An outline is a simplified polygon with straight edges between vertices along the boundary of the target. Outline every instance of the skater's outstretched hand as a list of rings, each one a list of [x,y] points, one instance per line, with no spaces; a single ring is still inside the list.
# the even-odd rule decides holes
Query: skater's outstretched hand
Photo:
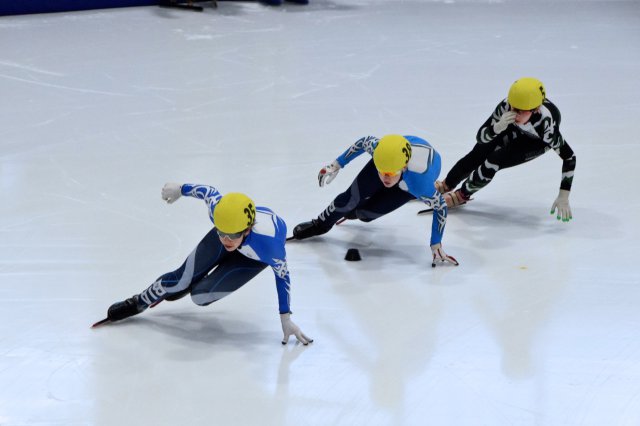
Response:
[[[452,256],[446,254],[442,247],[441,243],[438,243],[431,246],[432,253],[433,257],[432,263],[432,267],[436,267],[436,264],[444,265],[445,263],[449,263],[458,266],[459,264],[457,260]]]
[[[280,314],[280,315],[284,336],[282,342],[283,345],[287,344],[291,335],[295,335],[298,341],[305,345],[313,342],[313,339],[311,339],[303,333],[297,325],[291,321],[290,317],[291,313]]]
[[[572,215],[569,203],[569,195],[570,191],[566,190],[560,189],[559,193],[551,208],[550,214],[555,214],[557,209],[557,214],[556,216],[557,220],[561,220],[564,222],[568,222],[572,219]]]
[[[181,197],[181,185],[177,183],[166,183],[162,189],[161,193],[162,199],[166,201],[167,203],[171,204]]]
[[[333,161],[332,163],[323,167],[320,171],[318,175],[319,186],[322,187],[326,184],[328,184],[336,177],[338,173],[341,168],[340,164],[336,161]]]

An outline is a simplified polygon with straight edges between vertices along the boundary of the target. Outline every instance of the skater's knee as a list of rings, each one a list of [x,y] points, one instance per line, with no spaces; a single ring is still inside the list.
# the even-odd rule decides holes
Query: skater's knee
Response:
[[[194,304],[201,306],[206,306],[211,303],[203,294],[195,294],[191,293],[191,299]]]
[[[361,210],[356,210],[355,213],[357,219],[363,222],[370,222],[376,219],[378,217],[376,216],[372,216],[369,212]]]
[[[193,303],[199,306],[207,306],[216,301],[220,299],[222,295],[216,292],[212,293],[198,293],[194,294],[192,291],[191,295],[191,299]]]

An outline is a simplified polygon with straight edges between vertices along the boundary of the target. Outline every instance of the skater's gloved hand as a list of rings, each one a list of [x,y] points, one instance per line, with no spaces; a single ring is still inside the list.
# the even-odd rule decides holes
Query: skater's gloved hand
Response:
[[[515,122],[515,120],[517,113],[511,110],[505,112],[500,118],[493,126],[493,129],[496,134],[499,134],[506,130],[509,125]]]
[[[560,189],[559,193],[551,208],[550,214],[555,214],[557,209],[557,214],[556,216],[557,220],[561,220],[566,223],[572,219],[572,215],[569,203],[569,197],[570,191],[566,190]]]
[[[457,266],[459,265],[458,261],[452,256],[446,254],[442,247],[441,243],[431,245],[431,248],[433,257],[432,264],[432,268],[439,264],[443,265],[447,262]]]
[[[282,342],[283,345],[287,344],[291,335],[295,335],[298,341],[306,345],[313,342],[313,340],[306,336],[295,323],[292,322],[290,318],[291,313],[287,313],[283,314],[280,314],[281,324],[282,322],[282,328],[284,335]]]
[[[318,175],[319,185],[322,188],[325,184],[329,184],[336,176],[341,168],[340,164],[336,161],[332,161],[334,162],[328,165],[327,165],[321,169]]]
[[[161,193],[162,199],[166,201],[170,204],[174,202],[181,197],[181,185],[177,183],[166,183],[162,189]]]

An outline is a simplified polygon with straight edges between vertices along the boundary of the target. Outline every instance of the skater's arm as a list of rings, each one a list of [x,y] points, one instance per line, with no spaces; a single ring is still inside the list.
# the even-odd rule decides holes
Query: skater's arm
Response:
[[[433,245],[441,243],[447,219],[447,206],[445,201],[443,195],[436,191],[436,195],[432,197],[433,213],[430,244]]]
[[[289,292],[290,290],[290,278],[287,265],[285,244],[286,240],[287,228],[286,224],[283,219],[278,216],[271,210],[265,207],[256,207],[256,224],[253,228],[249,245],[251,249],[258,257],[260,261],[270,266],[274,273],[279,304],[279,311],[281,314],[290,312]]]
[[[286,232],[286,226],[280,218],[275,218],[276,231],[273,239],[269,240],[269,252],[267,260],[274,273],[279,306],[279,312],[282,314],[290,312],[290,276],[287,265],[285,244]]]
[[[213,223],[213,213],[214,207],[219,201],[222,197],[222,194],[214,187],[206,185],[192,184],[186,183],[181,186],[181,194],[185,196],[189,196],[203,200],[207,204],[210,218]]]
[[[206,185],[184,183],[181,187],[181,193],[185,196],[189,196],[203,200],[208,204],[212,202],[217,203],[223,195],[214,187]]]
[[[561,141],[559,146],[554,149],[563,161],[562,168],[562,174],[560,188],[564,190],[570,191],[571,189],[574,173],[576,165],[576,156],[570,146],[564,140],[560,134],[556,136],[558,136]]]
[[[278,295],[279,307],[279,311],[283,333],[283,338],[281,342],[284,346],[289,340],[290,336],[295,336],[298,341],[305,345],[313,342],[313,340],[303,333],[301,329],[291,320],[290,299],[290,278],[287,266],[286,257],[279,259],[273,258],[272,268],[276,278],[276,286]]]
[[[379,139],[374,136],[366,136],[357,141],[335,160],[330,164],[325,165],[318,173],[318,180],[320,188],[329,183],[336,177],[340,170],[342,168],[351,161],[366,151],[372,155],[374,149]]]
[[[290,279],[286,261],[286,257],[281,259],[274,259],[273,269],[276,277],[276,282],[279,304],[279,311],[283,333],[283,338],[281,342],[284,345],[288,343],[290,336],[295,336],[298,341],[305,345],[313,342],[313,340],[303,333],[301,329],[291,320],[290,299]]]
[[[545,134],[543,138],[546,142],[550,143],[554,150],[563,161],[560,187],[558,195],[551,207],[550,213],[555,214],[557,219],[568,223],[572,218],[572,214],[569,201],[569,197],[576,165],[576,157],[574,152],[562,136],[559,130],[559,123],[560,119],[559,112],[555,108],[557,118],[557,122],[551,118],[549,122],[545,123],[544,130]]]
[[[261,261],[267,264],[272,268],[275,278],[279,309],[280,314],[282,314],[290,312],[290,276],[286,259],[285,240],[277,233],[274,235],[262,235],[261,240],[252,245],[259,257]]]
[[[432,266],[448,264],[458,266],[459,262],[454,257],[447,254],[442,247],[442,239],[447,217],[447,207],[444,198],[440,193],[436,191],[429,204],[433,206],[433,214],[430,245],[432,256]]]
[[[378,138],[374,136],[366,136],[361,138],[352,145],[336,159],[337,163],[342,167],[343,167],[361,154],[366,151],[371,155],[373,155],[373,151],[378,142]]]
[[[509,111],[509,106],[507,100],[505,99],[497,105],[492,114],[479,129],[476,136],[477,143],[488,143],[492,141],[500,132],[496,132],[494,125],[499,122],[504,113]]]
[[[274,272],[279,305],[279,312],[283,333],[283,338],[281,342],[284,346],[289,340],[290,336],[295,336],[298,341],[305,345],[313,342],[313,340],[303,333],[301,329],[291,320],[290,299],[290,276],[288,270],[284,245],[284,241],[277,233],[270,246],[272,252],[269,256],[269,263]],[[284,230],[286,234],[286,226]]]
[[[413,165],[417,170],[421,172],[419,175],[420,179],[416,179],[408,176],[416,176],[411,171],[407,171],[407,179],[411,182],[409,190],[416,198],[420,200],[433,209],[433,214],[430,245],[438,244],[441,242],[446,223],[447,213],[447,207],[446,202],[442,194],[436,189],[435,182],[440,172],[441,166],[441,159],[439,154],[427,142],[425,146],[416,146],[412,157]]]
[[[444,197],[435,188],[431,191],[432,196],[421,195],[417,198],[424,203],[427,207],[433,211],[432,218],[430,245],[433,245],[441,243],[446,224],[448,209]]]
[[[286,259],[273,259],[274,262],[271,266],[275,276],[277,294],[278,296],[279,312],[282,314],[290,312],[290,276],[288,270]]]
[[[555,214],[558,220],[562,220],[564,222],[569,222],[572,218],[572,214],[569,201],[569,197],[573,179],[576,162],[576,157],[573,151],[567,143],[563,140],[561,135],[557,134],[561,140],[560,145],[554,149],[559,156],[563,159],[562,171],[562,175],[559,193],[556,199],[552,205],[550,213]]]

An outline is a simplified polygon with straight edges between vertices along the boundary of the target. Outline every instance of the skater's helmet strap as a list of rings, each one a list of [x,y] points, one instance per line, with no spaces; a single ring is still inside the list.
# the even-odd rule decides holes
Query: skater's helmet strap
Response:
[[[215,207],[213,216],[214,224],[218,230],[226,234],[232,234],[241,232],[249,228],[254,224],[256,214],[254,202],[247,195],[240,193],[228,193],[222,197]]]
[[[373,158],[376,168],[380,173],[394,175],[402,171],[407,165],[411,157],[412,152],[410,143],[404,136],[391,134],[382,137],[374,150]]]
[[[525,77],[514,82],[510,88],[508,95],[508,101],[512,108],[525,111],[537,109],[543,102],[546,96],[544,85],[541,81],[535,78]]]

